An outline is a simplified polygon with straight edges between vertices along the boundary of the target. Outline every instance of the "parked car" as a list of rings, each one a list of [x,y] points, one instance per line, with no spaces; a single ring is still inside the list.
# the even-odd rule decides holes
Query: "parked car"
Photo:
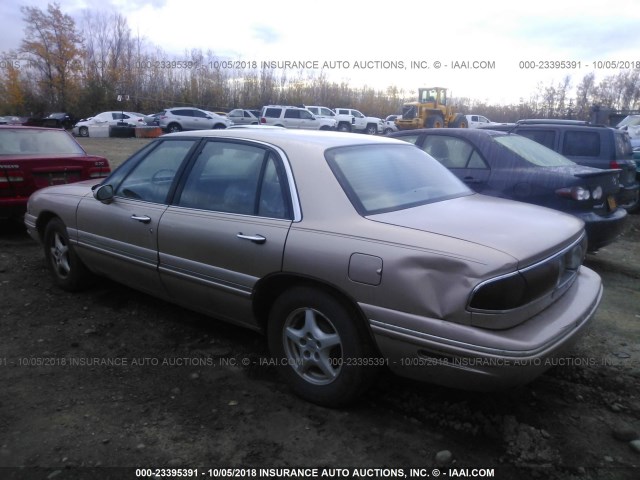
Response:
[[[615,127],[626,132],[629,136],[631,145],[634,150],[640,147],[640,115],[629,115],[620,122]]]
[[[184,132],[160,137],[129,159],[97,186],[95,181],[40,190],[30,198],[25,223],[31,236],[42,243],[54,283],[70,291],[85,287],[96,273],[194,310],[265,333],[274,363],[295,393],[312,402],[336,407],[354,401],[370,384],[381,366],[403,375],[469,389],[497,388],[530,381],[550,366],[549,359],[570,347],[593,317],[603,291],[599,275],[582,265],[586,247],[583,222],[572,216],[528,204],[475,194],[437,161],[412,145],[394,139],[337,132],[311,132],[252,126],[221,131]]]
[[[399,131],[398,130],[397,126],[395,123],[396,119],[401,119],[403,115],[390,115],[385,118],[384,123],[383,130],[383,134],[387,135],[391,133]]]
[[[356,132],[374,135],[383,133],[384,128],[384,124],[383,120],[377,117],[369,117],[357,110],[349,108],[335,108],[334,110],[337,115],[349,115],[354,117],[354,121],[351,127],[351,131]]]
[[[640,187],[635,177],[635,164],[631,158],[632,154],[632,147],[627,133],[621,130],[580,121],[544,119],[519,120],[516,124],[507,125],[493,125],[486,127],[493,130],[507,131],[527,137],[552,149],[579,164],[602,169],[620,168],[621,172],[620,177],[621,189],[616,198],[617,203],[631,213],[640,209]]]
[[[260,123],[259,116],[254,115],[250,110],[242,109],[233,109],[228,114],[228,118],[233,121],[234,125],[257,125]]]
[[[595,251],[615,240],[623,230],[627,212],[616,204],[615,196],[619,190],[619,172],[615,170],[603,170],[579,165],[550,149],[522,136],[480,129],[423,129],[398,132],[390,136],[415,144],[440,162],[476,192],[503,198],[508,198],[551,208],[572,214],[584,221],[588,239],[588,251]]]
[[[63,112],[56,112],[41,118],[30,118],[22,125],[50,128],[57,128],[72,129],[77,121],[76,117],[69,113]]]
[[[481,126],[485,126],[495,124],[486,117],[481,115],[474,114],[465,115],[468,123],[468,128],[477,128]]]
[[[177,132],[185,130],[220,129],[224,129],[234,124],[228,118],[220,116],[214,113],[196,108],[186,107],[165,109],[158,118],[159,126],[164,130],[168,132]]]
[[[336,127],[336,120],[329,118],[315,117],[308,109],[301,107],[278,105],[270,105],[263,107],[260,118],[260,125],[267,125],[278,126],[293,129],[316,130],[334,130]]]
[[[69,183],[89,179],[98,179],[107,176],[110,172],[108,160],[102,157],[88,155],[69,133],[63,130],[38,127],[10,126],[0,126],[0,218],[20,217],[25,212],[28,197],[35,191],[46,186]]]
[[[355,117],[350,114],[338,114],[327,107],[319,106],[312,106],[304,105],[316,118],[326,118],[335,120],[335,130],[346,132],[351,132],[355,123]]]
[[[103,112],[95,116],[83,119],[76,123],[72,130],[75,135],[83,137],[88,137],[90,134],[90,127],[99,125],[111,127],[116,126],[130,125],[131,126],[141,126],[145,125],[144,115],[138,113],[121,111],[109,111],[107,112]]]
[[[159,126],[160,124],[160,118],[163,114],[163,112],[153,114],[144,116],[144,121],[147,126]]]

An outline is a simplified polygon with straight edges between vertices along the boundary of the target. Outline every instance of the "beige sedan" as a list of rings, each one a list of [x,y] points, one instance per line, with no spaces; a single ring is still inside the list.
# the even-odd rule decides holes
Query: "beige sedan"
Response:
[[[25,220],[30,235],[41,242],[56,285],[69,290],[83,289],[94,275],[104,276],[202,313],[266,333],[273,360],[295,393],[313,402],[334,407],[354,401],[371,383],[382,367],[402,375],[461,388],[493,389],[530,381],[553,364],[553,358],[563,354],[593,317],[602,293],[600,277],[582,265],[586,246],[583,224],[577,218],[544,208],[475,194],[427,153],[398,140],[341,133],[295,131],[283,129],[245,128],[220,131],[185,132],[163,136],[143,148],[97,186],[95,181],[47,188],[32,195]]]

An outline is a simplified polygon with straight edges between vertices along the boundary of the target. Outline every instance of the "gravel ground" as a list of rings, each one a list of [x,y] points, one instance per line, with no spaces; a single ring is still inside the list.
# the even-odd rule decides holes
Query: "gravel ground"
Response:
[[[587,259],[587,265],[604,277],[604,298],[591,328],[562,363],[529,385],[504,392],[476,394],[404,380],[385,373],[360,403],[344,411],[321,408],[293,397],[269,363],[265,341],[262,336],[204,317],[105,280],[85,292],[73,295],[53,287],[44,263],[42,249],[16,224],[0,224],[0,296],[3,305],[0,329],[0,479],[137,478],[135,468],[198,469],[198,477],[213,478],[208,469],[227,467],[259,469],[246,476],[258,478],[261,468],[308,468],[349,469],[348,473],[373,478],[436,478],[469,477],[475,473],[502,479],[640,479],[640,215],[632,215],[622,239]],[[106,155],[114,166],[148,141],[140,139],[79,139],[90,153]],[[344,478],[347,472],[333,472],[324,478]]]

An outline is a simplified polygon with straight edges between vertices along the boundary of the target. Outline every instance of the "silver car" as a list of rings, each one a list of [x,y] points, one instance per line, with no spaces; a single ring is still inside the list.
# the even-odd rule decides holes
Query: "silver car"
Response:
[[[158,124],[162,129],[168,132],[176,132],[192,130],[213,129],[224,129],[234,124],[230,120],[217,114],[196,108],[186,107],[179,107],[164,110],[157,118]]]
[[[234,109],[229,112],[228,116],[231,121],[233,121],[234,125],[258,125],[260,121],[258,116],[254,115],[250,110],[242,109]]]
[[[103,276],[211,316],[266,333],[273,361],[295,393],[309,401],[336,407],[353,401],[370,385],[379,369],[387,367],[401,375],[457,387],[485,390],[529,382],[553,364],[552,358],[563,354],[591,320],[602,296],[600,276],[582,265],[586,246],[583,224],[578,218],[544,208],[475,194],[432,157],[412,145],[393,139],[332,132],[311,132],[282,129],[242,128],[166,135],[151,142],[99,184],[93,181],[42,189],[31,196],[25,221],[30,236],[44,244],[44,253],[55,283],[66,290],[83,289],[94,275]]]

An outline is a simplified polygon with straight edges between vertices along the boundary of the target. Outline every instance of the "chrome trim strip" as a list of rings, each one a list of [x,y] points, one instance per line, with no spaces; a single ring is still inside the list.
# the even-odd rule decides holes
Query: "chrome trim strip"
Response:
[[[184,279],[239,295],[249,299],[253,291],[250,288],[241,286],[230,282],[225,282],[202,274],[198,274],[175,267],[160,266],[158,269],[161,274],[172,275],[179,278]]]

